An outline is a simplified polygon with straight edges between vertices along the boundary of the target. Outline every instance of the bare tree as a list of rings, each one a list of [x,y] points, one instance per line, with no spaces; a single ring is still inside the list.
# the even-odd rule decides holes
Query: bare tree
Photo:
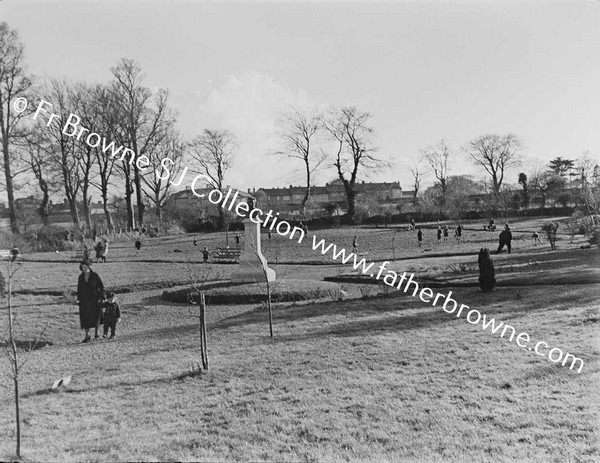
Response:
[[[413,177],[413,199],[416,200],[417,198],[421,183],[424,177],[424,171],[421,158],[411,163],[410,170]]]
[[[129,156],[135,156],[139,159],[147,153],[173,124],[174,116],[167,106],[168,94],[165,90],[160,90],[154,94],[150,89],[142,85],[144,78],[141,68],[133,59],[123,59],[111,70],[114,76],[113,89],[118,107],[118,121],[121,127],[117,132],[121,136],[123,144],[135,153]],[[143,222],[145,206],[143,202],[142,174],[138,168],[132,164],[130,159],[121,156],[123,174],[126,182],[125,191],[129,211],[128,222],[130,227],[134,227],[133,211],[131,201],[133,192],[135,192],[138,211],[138,225],[142,226]]]
[[[177,178],[182,167],[185,154],[185,144],[180,134],[172,128],[159,143],[153,149],[148,151],[148,155],[151,171],[142,176],[144,193],[154,206],[158,220],[162,222],[162,214],[165,202],[171,190],[171,183],[168,178]],[[169,172],[165,173],[163,167],[167,168]],[[170,161],[164,161],[167,157]]]
[[[87,229],[91,229],[91,189],[96,173],[94,169],[96,162],[98,147],[95,148],[83,137],[79,139],[75,145],[75,155],[78,161],[78,166],[80,170],[82,205],[82,210]],[[97,125],[102,111],[96,100],[96,96],[98,91],[97,86],[81,83],[74,85],[74,106],[76,113],[80,118],[83,126],[88,127],[93,127]]]
[[[436,180],[436,184],[439,188],[439,196],[438,200],[440,211],[444,210],[446,203],[446,199],[448,186],[449,160],[451,155],[451,151],[447,143],[442,139],[437,143],[428,147],[421,151],[422,158],[427,162],[431,169]]]
[[[372,114],[362,111],[356,106],[349,106],[336,110],[332,110],[324,120],[324,127],[331,136],[335,146],[334,163],[339,179],[344,187],[348,205],[348,217],[352,222],[356,214],[356,190],[355,186],[359,168],[371,169],[383,166],[383,162],[375,156],[375,149],[372,142],[374,130],[370,125]]]
[[[4,171],[5,183],[8,199],[9,216],[12,232],[19,233],[14,198],[14,186],[13,181],[15,174],[12,170],[11,139],[21,137],[19,122],[25,113],[16,111],[14,106],[18,99],[26,95],[31,86],[31,80],[26,76],[24,68],[24,46],[20,41],[16,30],[10,29],[6,22],[0,22],[0,137],[2,146],[3,160],[2,167]]]
[[[464,147],[465,152],[469,155],[476,165],[482,166],[492,178],[492,187],[495,194],[499,194],[506,169],[514,165],[518,165],[520,161],[519,156],[522,149],[522,142],[516,135],[512,134],[503,135],[489,134],[475,138]]]
[[[579,178],[580,188],[583,190],[588,187],[591,181],[594,170],[594,168],[599,165],[597,159],[592,158],[589,152],[585,151],[582,156],[577,159],[576,163],[574,168]]]
[[[16,328],[17,314],[14,309],[12,302],[12,281],[14,281],[15,275],[21,268],[22,262],[18,262],[19,250],[14,246],[6,262],[6,288],[2,285],[4,278],[0,272],[0,297],[6,297],[6,304],[8,320],[8,337],[4,343],[11,368],[12,377],[14,388],[16,453],[17,458],[21,459],[21,429],[20,406],[20,394],[19,390],[20,380],[20,372],[27,362],[32,352],[44,334],[45,328],[35,340],[29,343],[25,347],[24,357],[21,357],[19,350],[19,342],[16,338]]]
[[[50,196],[60,190],[60,184],[56,180],[59,174],[47,155],[48,148],[45,146],[45,142],[39,132],[33,131],[26,138],[21,157],[22,163],[28,167],[32,173],[34,177],[41,194],[40,204],[38,208],[38,213],[44,225],[49,225],[49,216],[51,211],[50,202]]]
[[[106,141],[106,146],[110,146],[111,143],[115,143],[117,126],[116,115],[116,103],[114,99],[114,95],[109,86],[105,85],[96,85],[93,90],[93,97],[97,110],[96,114],[97,118],[93,125],[96,129],[96,133],[103,133]],[[101,195],[107,228],[109,232],[114,228],[109,206],[109,187],[114,169],[116,158],[105,154],[100,148],[95,148],[94,151],[95,162],[98,176],[90,183],[99,190]]]
[[[193,159],[199,163],[207,177],[210,178],[214,186],[223,193],[225,175],[231,166],[237,147],[237,143],[235,137],[227,130],[217,130],[205,129],[202,134],[193,139],[190,145],[190,153]],[[225,211],[220,203],[218,207],[220,220],[219,229],[224,226]]]
[[[43,145],[50,160],[60,174],[62,184],[69,207],[73,224],[79,227],[80,223],[79,212],[77,205],[77,200],[81,186],[81,173],[78,159],[76,155],[77,138],[64,134],[61,123],[51,116],[45,121],[40,115],[36,119],[37,124],[42,126],[37,128],[47,141]],[[57,79],[50,79],[42,93],[52,102],[52,113],[63,115],[74,113],[74,93],[73,86],[65,80]]]
[[[275,153],[295,159],[300,159],[304,164],[306,175],[306,191],[303,199],[301,203],[301,209],[305,212],[306,205],[310,198],[311,192],[311,176],[326,158],[322,151],[318,153],[316,151],[315,141],[321,128],[321,115],[316,111],[309,111],[294,107],[283,116],[283,120],[280,123],[278,135],[283,145],[283,149]]]

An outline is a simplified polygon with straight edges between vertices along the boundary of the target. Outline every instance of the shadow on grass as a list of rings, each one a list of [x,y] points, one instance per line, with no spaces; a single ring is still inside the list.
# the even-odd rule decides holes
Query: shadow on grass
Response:
[[[319,317],[342,316],[350,317],[345,323],[331,325],[326,329],[296,336],[289,336],[285,339],[316,337],[332,334],[344,336],[367,335],[374,332],[385,330],[400,331],[408,329],[425,327],[456,320],[456,316],[442,311],[442,298],[436,308],[400,291],[391,294],[343,302],[326,302],[300,306],[290,306],[274,309],[274,323],[291,323],[305,321]],[[483,314],[498,316],[502,320],[514,320],[527,315],[533,311],[540,312],[551,310],[568,310],[576,304],[585,305],[597,301],[598,285],[589,285],[589,291],[581,291],[580,287],[569,291],[552,291],[553,287],[499,288],[491,293],[483,293],[476,289],[455,291],[456,288],[449,287],[440,292],[445,295],[452,291],[452,297],[459,304],[466,304],[472,309],[477,309]],[[264,307],[259,307],[243,314],[223,320],[215,325],[215,329],[225,329],[248,325],[265,323],[267,313]],[[363,318],[403,311],[412,309],[421,310],[417,315],[400,315],[392,319],[388,316],[375,320],[363,320]],[[461,317],[464,323],[465,311]]]
[[[15,342],[17,349],[27,351],[32,351],[44,348],[48,346],[52,346],[54,344],[49,341],[43,341],[27,340],[23,341],[19,340],[15,340]],[[0,342],[0,347],[7,348],[9,345],[8,341],[4,342]]]

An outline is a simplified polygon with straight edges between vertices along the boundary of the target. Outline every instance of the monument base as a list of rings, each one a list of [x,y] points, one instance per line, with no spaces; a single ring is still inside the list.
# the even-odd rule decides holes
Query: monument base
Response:
[[[265,282],[265,271],[262,269],[266,269],[266,277],[267,281],[271,282],[276,280],[276,272],[267,266],[267,262],[261,251],[260,232],[260,225],[249,219],[243,219],[244,229],[244,248],[239,260],[239,266],[232,274],[230,280],[237,283],[250,283]]]
[[[250,253],[245,253],[240,256],[240,260],[238,269],[232,273],[230,280],[237,283],[252,283],[265,282],[265,273],[262,268],[266,268],[266,276],[268,281],[272,282],[276,280],[276,274],[274,270],[268,267],[266,260],[261,256],[260,260],[259,257]]]

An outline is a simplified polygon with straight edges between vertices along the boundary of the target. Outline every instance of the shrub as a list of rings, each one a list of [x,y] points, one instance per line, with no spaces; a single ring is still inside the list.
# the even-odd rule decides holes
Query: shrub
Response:
[[[482,291],[487,292],[491,291],[495,286],[496,281],[495,276],[495,268],[488,249],[486,248],[481,248],[479,255],[478,261],[479,265],[479,284]]]
[[[55,226],[44,226],[34,231],[30,231],[23,235],[32,250],[43,252],[62,251],[70,250],[72,247],[72,243],[69,243],[69,238],[71,233],[75,242],[80,242],[83,238],[82,232],[76,229],[70,230]]]

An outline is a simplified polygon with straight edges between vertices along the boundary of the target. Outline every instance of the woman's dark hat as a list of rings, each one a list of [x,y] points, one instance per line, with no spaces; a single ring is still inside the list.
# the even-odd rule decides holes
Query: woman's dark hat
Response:
[[[79,268],[81,270],[82,270],[82,266],[85,265],[89,267],[91,270],[91,267],[92,265],[90,260],[86,259],[85,259],[80,263]]]
[[[106,299],[109,299],[115,297],[115,293],[110,291],[106,292],[105,295]]]

